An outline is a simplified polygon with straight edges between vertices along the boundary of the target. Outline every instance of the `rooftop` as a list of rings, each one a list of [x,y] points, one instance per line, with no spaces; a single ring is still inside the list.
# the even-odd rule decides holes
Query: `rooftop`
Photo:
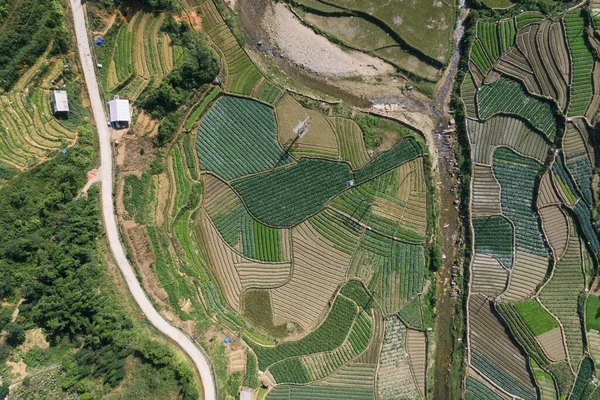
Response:
[[[51,104],[53,113],[62,112],[68,112],[69,110],[67,92],[64,90],[52,90],[50,100]]]
[[[109,101],[110,121],[111,123],[116,122],[131,122],[131,117],[129,99],[124,99],[116,98]]]

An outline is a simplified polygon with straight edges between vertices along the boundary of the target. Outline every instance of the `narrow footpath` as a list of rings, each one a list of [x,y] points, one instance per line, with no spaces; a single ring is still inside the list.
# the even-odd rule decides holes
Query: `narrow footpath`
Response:
[[[102,208],[104,224],[110,247],[117,264],[125,279],[129,290],[140,308],[151,324],[173,341],[191,358],[200,376],[204,390],[203,400],[216,400],[216,388],[209,361],[201,349],[183,332],[173,326],[160,315],[149,300],[137,279],[133,269],[126,257],[119,237],[113,202],[113,158],[110,140],[111,131],[108,125],[96,78],[94,61],[90,51],[84,10],[80,0],[70,0],[73,14],[75,32],[82,66],[99,139],[101,162],[100,171]]]

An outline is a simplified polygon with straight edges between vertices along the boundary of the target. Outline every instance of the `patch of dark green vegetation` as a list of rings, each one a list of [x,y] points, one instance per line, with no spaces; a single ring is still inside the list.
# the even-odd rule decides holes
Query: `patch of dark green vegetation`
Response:
[[[202,169],[213,171],[226,180],[238,178],[242,176],[265,171],[294,161],[294,159],[282,149],[277,140],[277,129],[275,115],[272,108],[259,102],[244,98],[229,96],[224,96],[219,99],[202,120],[198,133],[196,147]]]
[[[343,286],[340,292],[345,296],[355,301],[356,304],[363,309],[369,311],[373,306],[373,298],[369,292],[365,288],[361,281],[357,280],[350,280]]]
[[[513,228],[509,221],[502,216],[492,216],[488,217],[473,218],[473,223],[475,239],[475,250],[476,252],[489,254],[500,261],[506,268],[512,268],[513,260]]]

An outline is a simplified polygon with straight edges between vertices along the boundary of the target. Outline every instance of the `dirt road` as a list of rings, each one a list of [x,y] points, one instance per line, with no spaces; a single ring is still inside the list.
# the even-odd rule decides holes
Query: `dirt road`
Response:
[[[81,0],[70,0],[73,14],[75,30],[82,67],[90,99],[95,122],[98,131],[101,161],[101,187],[102,207],[104,223],[111,250],[132,295],[146,317],[156,328],[180,346],[193,361],[200,375],[204,389],[204,400],[216,400],[216,389],[210,365],[207,358],[188,336],[165,320],[156,310],[146,295],[137,279],[132,267],[126,257],[119,237],[113,203],[113,191],[112,152],[110,140],[111,131],[107,125],[105,111],[100,95],[95,73],[95,64],[90,51],[86,22]]]

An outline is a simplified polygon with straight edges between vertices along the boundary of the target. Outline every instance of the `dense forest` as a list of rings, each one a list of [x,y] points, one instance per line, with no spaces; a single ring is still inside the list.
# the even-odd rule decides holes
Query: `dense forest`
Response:
[[[197,399],[198,391],[191,369],[175,357],[170,347],[153,341],[141,334],[127,314],[107,274],[107,268],[98,251],[98,240],[102,239],[98,190],[92,187],[87,197],[78,197],[78,193],[85,182],[85,172],[94,164],[95,154],[92,130],[88,127],[82,131],[78,143],[65,154],[59,153],[51,160],[11,180],[0,189],[0,231],[4,233],[0,245],[0,293],[5,303],[16,304],[21,301],[18,317],[14,322],[10,321],[14,307],[3,306],[0,310],[0,324],[7,338],[0,346],[2,364],[24,340],[26,330],[41,326],[51,345],[46,362],[53,363],[52,357],[60,359],[63,379],[61,385],[66,392],[90,395],[104,393],[120,384],[126,373],[126,359],[134,357],[156,369],[156,376],[172,377],[180,389],[180,397]],[[2,365],[2,397],[6,394],[10,378],[5,365]]]

